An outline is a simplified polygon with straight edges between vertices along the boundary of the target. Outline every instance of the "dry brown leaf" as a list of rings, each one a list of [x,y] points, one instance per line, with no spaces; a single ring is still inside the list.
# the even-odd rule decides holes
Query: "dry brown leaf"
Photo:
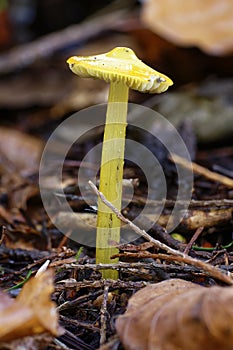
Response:
[[[1,349],[2,350],[24,350],[28,349],[33,350],[45,350],[53,341],[54,337],[47,333],[42,333],[44,334],[39,334],[37,335],[20,338],[13,341],[0,343]]]
[[[20,294],[15,300],[10,298],[7,294],[1,292],[0,301],[0,349],[2,342],[8,342],[22,337],[35,335],[43,333],[49,333],[56,336],[60,333],[58,326],[58,316],[56,312],[55,305],[50,298],[54,289],[53,284],[53,270],[48,270],[37,277],[32,278],[24,285]]]
[[[149,0],[144,3],[142,15],[143,23],[156,33],[169,40],[177,44],[188,46],[195,46],[200,47],[205,52],[216,55],[223,55],[233,51],[233,2],[230,0],[188,0],[165,0],[161,1],[155,0]]]
[[[31,250],[35,249],[42,250],[47,250],[48,248],[48,242],[47,237],[35,228],[31,227],[26,223],[21,222],[16,224],[18,225],[14,226],[9,226],[5,229],[3,237],[3,242],[6,247],[12,249],[20,249]],[[1,212],[0,210],[0,214],[1,216]]]
[[[169,280],[153,285],[149,285],[135,294],[129,301],[129,305],[126,313],[117,319],[116,326],[118,334],[126,350],[203,350],[231,350],[233,341],[233,287],[214,287],[206,288],[189,282],[178,280]]]
[[[28,184],[28,185],[17,188],[10,193],[9,196],[9,207],[12,208],[19,208],[25,210],[29,209],[28,208],[28,202],[29,200],[35,198],[33,199],[39,198],[39,186],[35,184]]]
[[[22,175],[27,175],[33,172],[38,170],[41,155],[43,148],[43,142],[35,137],[31,136],[20,131],[5,127],[0,127],[0,150],[1,168],[6,168],[8,172],[14,171],[18,172]]]

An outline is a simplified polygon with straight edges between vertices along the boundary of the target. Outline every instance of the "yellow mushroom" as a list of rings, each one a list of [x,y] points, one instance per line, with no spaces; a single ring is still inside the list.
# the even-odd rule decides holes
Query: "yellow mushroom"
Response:
[[[81,56],[76,56],[72,57],[67,60],[70,68],[73,72],[81,77],[91,77],[101,79],[107,82],[107,83],[118,82],[124,83],[127,87],[141,92],[156,93],[160,93],[165,91],[174,83],[168,77],[156,71],[148,66],[138,59],[133,50],[123,47],[117,47],[107,53],[94,56],[89,56],[85,57]]]
[[[80,77],[89,77],[101,79],[111,84],[110,86],[102,152],[100,175],[100,190],[110,202],[112,202],[117,209],[121,211],[122,186],[125,140],[125,136],[127,121],[127,112],[128,94],[129,88],[142,92],[155,93],[160,93],[165,91],[174,83],[168,77],[154,70],[138,59],[134,52],[130,48],[122,47],[117,47],[107,53],[88,57],[77,56],[71,57],[67,61],[71,70]],[[110,246],[111,242],[119,243],[120,239],[120,221],[99,199],[98,208],[96,248],[96,263],[102,263],[117,262],[117,260],[110,260],[111,255],[117,253],[117,248]],[[117,279],[117,271],[103,271],[103,277]]]

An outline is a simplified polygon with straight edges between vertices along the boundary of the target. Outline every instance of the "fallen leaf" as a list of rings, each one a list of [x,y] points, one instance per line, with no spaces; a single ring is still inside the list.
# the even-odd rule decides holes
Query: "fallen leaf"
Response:
[[[7,248],[14,249],[20,249],[31,250],[35,249],[42,250],[47,250],[48,248],[48,242],[47,237],[35,228],[28,226],[28,223],[18,222],[17,225],[11,226],[10,225],[5,229],[3,239],[4,244]]]
[[[13,171],[19,172],[23,176],[30,174],[38,170],[41,156],[43,148],[43,142],[35,137],[31,136],[20,131],[5,127],[0,127],[0,150],[1,168],[6,169],[9,173]]]
[[[29,200],[35,198],[33,199],[38,199],[39,197],[39,186],[35,184],[30,184],[17,188],[10,193],[9,196],[9,207],[12,208],[19,208],[25,210],[29,209],[28,208],[28,204],[27,206]]]
[[[233,51],[232,22],[233,4],[231,0],[204,0],[189,0],[191,1],[181,0],[177,1],[171,0],[155,1],[157,0],[148,0],[143,3],[142,19],[145,25],[158,34],[170,41],[177,44],[187,46],[195,46],[199,47],[204,51],[210,54],[217,55],[222,55],[227,54]]]
[[[2,350],[21,350],[25,349],[36,350],[46,350],[49,345],[49,344],[53,342],[53,338],[54,337],[49,334],[45,333],[41,334],[35,335],[33,337],[31,336],[20,338],[13,341],[0,343],[1,349]]]
[[[2,342],[9,342],[19,338],[45,333],[49,333],[56,336],[62,333],[58,326],[58,316],[56,312],[55,303],[50,300],[51,294],[54,290],[53,283],[53,270],[48,270],[37,277],[31,278],[23,287],[21,292],[15,300],[10,298],[6,293],[1,292],[0,297],[0,349]]]
[[[151,285],[144,288],[131,297],[126,313],[118,318],[116,324],[117,332],[126,350],[219,350],[228,350],[232,349],[233,335],[233,309],[232,305],[233,295],[233,287],[212,287],[208,288],[178,279],[174,279]]]

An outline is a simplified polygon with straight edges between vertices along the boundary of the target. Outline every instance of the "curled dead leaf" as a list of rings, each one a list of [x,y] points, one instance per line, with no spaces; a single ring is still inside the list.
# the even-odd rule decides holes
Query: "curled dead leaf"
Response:
[[[24,285],[20,294],[15,300],[10,298],[7,294],[1,292],[0,303],[0,349],[2,342],[7,342],[27,336],[30,336],[43,333],[49,333],[55,336],[59,335],[61,331],[58,326],[58,316],[56,312],[55,303],[51,301],[50,296],[54,289],[53,284],[53,270],[48,270],[37,277],[32,278]]]
[[[178,280],[169,280],[156,284],[149,285],[138,292],[129,300],[129,304],[126,313],[118,318],[116,324],[117,332],[126,350],[205,350],[228,350],[232,349],[233,335],[233,309],[232,305],[233,297],[233,287],[214,287],[206,288],[187,281]]]

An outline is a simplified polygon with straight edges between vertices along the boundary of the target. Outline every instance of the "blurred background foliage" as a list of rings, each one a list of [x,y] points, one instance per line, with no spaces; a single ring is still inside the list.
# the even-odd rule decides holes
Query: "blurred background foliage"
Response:
[[[161,1],[111,0],[84,1],[70,0],[0,0],[0,114],[2,123],[14,125],[17,129],[37,133],[50,121],[52,128],[73,112],[90,105],[106,101],[106,86],[100,82],[78,79],[69,72],[66,62],[67,57],[74,55],[98,54],[109,50],[116,46],[130,46],[143,61],[172,78],[175,84],[163,97],[155,96],[152,101],[149,95],[131,92],[130,101],[142,104],[150,98],[149,106],[156,108],[173,121],[181,121],[187,118],[193,122],[195,133],[201,142],[210,142],[221,139],[231,139],[233,130],[231,119],[233,108],[230,96],[232,91],[233,59],[233,4],[231,0],[189,0],[165,0]]]

